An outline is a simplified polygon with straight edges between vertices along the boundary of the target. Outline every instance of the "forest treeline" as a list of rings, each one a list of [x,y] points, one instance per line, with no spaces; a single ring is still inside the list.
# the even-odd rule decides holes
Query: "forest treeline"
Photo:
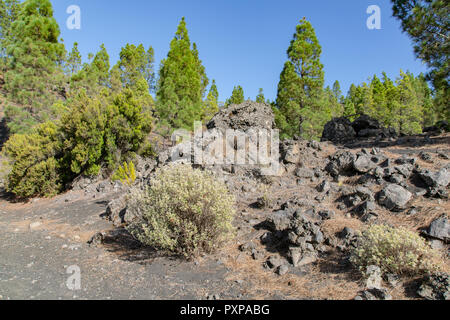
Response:
[[[215,80],[210,81],[200,58],[197,45],[190,40],[185,19],[181,19],[166,58],[162,60],[159,69],[155,70],[154,51],[152,47],[145,48],[142,44],[127,44],[121,49],[119,61],[112,66],[106,47],[102,45],[95,54],[90,54],[84,64],[76,42],[69,51],[60,38],[60,29],[53,15],[53,9],[50,0],[0,0],[0,103],[11,135],[2,151],[9,167],[6,190],[22,197],[54,195],[63,190],[78,175],[97,175],[100,171],[113,173],[121,162],[130,160],[137,154],[148,156],[154,153],[148,137],[152,131],[165,136],[177,128],[191,129],[195,120],[206,122],[223,106],[241,103],[245,100],[244,89],[239,85],[234,88],[232,96],[223,103],[219,102],[219,92]],[[415,7],[404,1],[392,0],[394,15],[402,21],[402,28],[414,40],[416,55],[427,64],[431,71],[428,75],[416,75],[400,70],[397,79],[391,79],[384,73],[374,76],[365,83],[352,85],[347,95],[342,94],[338,80],[332,88],[324,86],[324,67],[320,61],[322,50],[311,23],[304,18],[299,22],[287,51],[287,60],[281,72],[275,101],[266,100],[261,88],[255,101],[272,105],[282,137],[300,136],[310,139],[319,139],[325,123],[335,117],[346,116],[350,118],[361,113],[367,114],[405,134],[420,133],[423,127],[434,124],[437,120],[449,119],[448,66],[448,8],[443,1],[415,1]]]

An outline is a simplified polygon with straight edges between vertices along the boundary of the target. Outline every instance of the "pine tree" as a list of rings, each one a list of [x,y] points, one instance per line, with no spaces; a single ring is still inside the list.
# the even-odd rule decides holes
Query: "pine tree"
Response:
[[[395,126],[401,133],[408,134],[422,133],[421,124],[423,117],[423,112],[418,100],[414,85],[414,78],[412,74],[400,71],[400,76],[397,81],[398,97],[398,102],[397,107],[394,111]]]
[[[70,77],[77,73],[81,70],[82,62],[81,54],[80,53],[78,49],[78,44],[79,43],[75,42],[71,51],[68,55],[66,59],[65,70],[66,74]]]
[[[215,80],[213,80],[208,94],[205,103],[204,102],[203,121],[205,122],[209,121],[219,110],[218,99],[219,95]]]
[[[90,69],[90,74],[97,83],[99,85],[104,87],[108,86],[109,80],[109,75],[110,65],[109,56],[105,47],[102,43],[101,49],[95,56]]]
[[[17,18],[11,25],[11,31],[5,42],[7,59],[5,78],[5,88],[8,93],[9,100],[22,106],[20,107],[14,106],[15,110],[9,109],[8,117],[11,122],[10,128],[13,132],[17,132],[18,124],[21,120],[14,118],[19,114],[25,119],[30,119],[30,124],[34,122],[44,122],[48,117],[47,108],[55,102],[61,89],[63,80],[62,63],[65,56],[65,49],[63,44],[58,41],[60,33],[58,25],[53,17],[53,9],[49,0],[26,0],[21,6]]]
[[[264,89],[260,88],[257,96],[256,97],[256,102],[261,103],[266,103],[264,95],[263,90]]]
[[[332,90],[334,95],[336,99],[339,103],[343,104],[344,100],[344,97],[343,97],[339,81],[337,80],[336,80],[333,85],[333,89]]]
[[[171,42],[169,52],[167,58],[162,61],[159,73],[159,78],[156,95],[157,99],[156,108],[157,113],[163,126],[167,126],[170,128],[181,128],[192,129],[195,120],[201,120],[203,115],[203,99],[208,81],[205,71],[198,56],[198,51],[195,44],[192,49],[188,33],[184,16],[179,25],[174,38]]]
[[[207,78],[204,66],[203,67],[202,62],[199,58],[199,54],[196,43],[193,43],[193,47],[192,51],[194,55],[195,60],[198,70],[198,71],[201,76],[202,89],[201,94],[203,98],[205,91],[209,83],[209,79]]]
[[[110,67],[109,56],[105,47],[104,44],[102,44],[98,53],[94,56],[90,53],[88,59],[93,61],[90,63],[85,63],[81,71],[71,77],[71,88],[75,93],[81,89],[85,89],[90,97],[97,95],[101,88],[106,87],[110,87]]]
[[[278,90],[276,104],[280,112],[276,112],[276,121],[281,133],[281,137],[291,137],[295,135],[302,135],[308,138],[319,138],[324,124],[328,119],[329,115],[320,106],[323,96],[323,89],[324,77],[323,66],[320,62],[320,56],[322,51],[314,30],[310,22],[303,18],[297,26],[296,31],[287,52],[289,60],[285,63],[278,86]]]
[[[155,76],[154,69],[154,51],[151,46],[146,52],[142,43],[138,46],[128,44],[120,51],[120,59],[118,63],[118,67],[121,73],[121,81],[125,87],[133,88],[137,83],[139,79],[143,78],[151,89],[154,85],[154,80]]]
[[[389,123],[390,118],[387,112],[387,104],[385,88],[384,84],[381,81],[375,74],[370,83],[370,93],[371,95],[370,104],[366,105],[364,112],[368,115],[376,119],[377,119],[385,125]]]
[[[356,111],[354,104],[351,100],[346,98],[344,102],[344,108],[343,115],[349,119],[349,120],[353,121],[355,117]]]
[[[18,0],[0,0],[0,58],[4,58],[6,54],[6,42],[11,35],[11,27],[13,22],[17,19],[20,8]],[[0,61],[2,64],[6,61]]]
[[[398,91],[396,86],[394,82],[389,78],[385,72],[383,72],[382,82],[384,87],[385,97],[385,111],[384,120],[385,118],[384,124],[389,127],[394,126],[395,121],[394,110],[396,110],[398,103]]]
[[[418,77],[413,77],[413,83],[419,105],[421,106],[423,114],[423,119],[421,122],[422,127],[432,126],[438,121],[442,113],[437,107],[434,103],[433,99],[433,95],[432,91],[427,82],[425,76],[422,72]]]
[[[357,86],[353,84],[351,86],[348,93],[347,100],[351,102],[354,107],[355,112],[355,116],[357,114],[362,114],[366,112],[366,105],[370,105],[371,97],[371,91],[369,86],[365,83],[362,84]]]
[[[413,41],[414,45],[414,50],[417,57],[425,62],[431,70],[428,76],[432,81],[436,91],[443,90],[447,98],[447,104],[450,99],[449,83],[450,75],[450,69],[448,64],[450,48],[450,21],[448,17],[450,16],[450,7],[447,0],[415,0],[411,1],[399,0],[391,0],[393,7],[393,15],[401,21],[403,31],[409,35]]]
[[[328,114],[327,118],[328,117],[340,117],[344,113],[344,109],[342,104],[339,101],[339,96],[335,90],[335,86],[334,85],[332,90],[328,85],[324,90],[323,94],[322,111],[324,114]]]
[[[448,121],[446,122],[450,122],[450,109],[448,105],[450,100],[449,98],[448,89],[443,88],[439,88],[441,89],[434,90],[434,97],[433,101],[436,112],[437,117]]]
[[[239,104],[243,103],[245,99],[244,97],[244,93],[243,88],[239,85],[233,88],[232,94],[230,98],[226,100],[226,106],[228,106],[232,104]]]

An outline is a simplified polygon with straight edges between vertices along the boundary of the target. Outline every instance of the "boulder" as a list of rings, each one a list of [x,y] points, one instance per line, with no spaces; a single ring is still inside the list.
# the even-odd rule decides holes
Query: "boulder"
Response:
[[[362,204],[358,205],[355,209],[355,213],[361,216],[362,216],[368,213],[373,212],[377,210],[377,206],[376,206],[375,202],[371,201],[364,201]]]
[[[447,217],[446,216],[442,216],[432,222],[431,223],[429,227],[423,232],[424,235],[431,238],[440,240],[446,242],[450,242],[450,223]]]
[[[326,180],[323,180],[325,181],[321,181],[323,182],[317,186],[316,189],[319,192],[328,192],[331,188],[331,187],[330,183]]]
[[[369,129],[380,129],[382,128],[378,120],[374,119],[367,115],[362,115],[354,121],[353,120],[352,126],[354,130],[358,133],[362,130]]]
[[[246,131],[250,129],[265,129],[270,130],[275,128],[275,124],[274,115],[271,107],[267,104],[254,102],[249,100],[237,105],[234,104],[222,109],[215,115],[213,117],[207,125],[207,129],[231,129],[243,131]]]
[[[419,154],[420,159],[424,161],[431,161],[432,159],[432,158],[431,154],[423,151],[422,150]]]
[[[325,125],[322,137],[322,141],[330,141],[334,143],[341,144],[355,141],[356,140],[366,140],[369,138],[387,138],[396,136],[396,131],[392,128],[384,128],[377,120],[366,115],[362,115],[353,122],[351,122],[345,117],[333,119]]]
[[[352,173],[354,170],[354,163],[357,157],[352,153],[348,151],[340,151],[329,157],[329,161],[325,169],[328,173],[334,177],[336,177],[340,175]]]
[[[140,156],[136,156],[136,161],[135,159],[136,164],[135,166],[136,172],[139,178],[143,178],[148,177],[153,170],[154,170],[157,165],[157,160],[156,160],[152,158],[144,158]]]
[[[319,212],[319,214],[322,218],[324,220],[329,220],[334,218],[336,214],[335,213],[334,211],[330,210],[323,210]]]
[[[289,272],[289,268],[286,264],[282,264],[284,265],[279,266],[276,271],[277,274],[281,276],[284,275]]]
[[[355,300],[392,300],[392,296],[388,293],[387,289],[383,288],[374,288],[372,289],[368,289],[360,292],[356,298],[355,296]]]
[[[276,231],[283,231],[291,227],[291,222],[294,212],[291,210],[281,210],[272,214],[266,221],[267,224],[271,230]]]
[[[440,171],[436,172],[432,172],[428,170],[422,170],[418,172],[419,177],[421,178],[428,187],[434,188],[447,187],[450,183],[450,171],[446,168],[442,168]]]
[[[269,268],[277,268],[284,264],[285,262],[282,258],[275,256],[271,256],[267,261],[266,263]]]
[[[381,269],[377,266],[375,265],[371,265],[366,268],[365,277],[366,275],[366,285],[367,289],[381,289],[382,275]]]
[[[378,202],[389,210],[394,211],[400,211],[406,209],[406,204],[410,201],[412,197],[412,193],[400,186],[395,184],[389,184],[381,191],[379,195]]]
[[[354,169],[360,173],[366,173],[377,167],[377,163],[373,162],[370,156],[366,155],[360,155],[354,162],[353,160],[353,165]]]
[[[355,192],[356,190],[356,193],[360,198],[365,200],[369,200],[373,201],[374,199],[374,194],[369,188],[361,186],[357,186]]]
[[[126,195],[124,195],[120,197],[109,202],[106,209],[106,215],[108,219],[109,220],[113,222],[114,226],[118,227],[122,225],[123,223],[127,222],[125,218],[127,211]]]
[[[285,140],[287,141],[283,141],[280,147],[281,158],[285,163],[292,164],[296,164],[299,162],[300,152],[300,146],[298,142],[294,140]]]
[[[295,175],[300,178],[309,179],[315,176],[315,174],[313,170],[308,168],[297,168],[295,172]]]
[[[324,128],[322,136],[321,141],[330,141],[334,143],[344,143],[352,140],[356,137],[356,133],[352,126],[351,122],[346,118],[342,117],[340,118],[334,118],[324,126]]]
[[[411,164],[403,164],[394,167],[394,170],[400,174],[405,178],[409,178],[411,175],[414,168],[415,167]]]
[[[447,121],[443,120],[442,120],[438,122],[433,126],[427,127],[423,129],[423,132],[434,132],[439,133],[446,132],[450,132],[450,125]]]

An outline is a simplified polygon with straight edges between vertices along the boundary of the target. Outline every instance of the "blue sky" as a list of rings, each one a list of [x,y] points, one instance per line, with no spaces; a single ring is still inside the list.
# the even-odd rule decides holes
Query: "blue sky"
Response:
[[[158,1],[146,0],[51,0],[67,50],[71,50],[73,42],[77,41],[84,60],[89,52],[95,53],[103,42],[111,56],[111,64],[116,63],[121,48],[128,43],[150,45],[155,49],[156,70],[160,60],[165,57],[181,17],[185,16],[191,41],[196,42],[209,79],[215,79],[218,86],[221,102],[229,97],[234,86],[240,84],[244,89],[245,97],[255,98],[259,88],[263,88],[266,98],[275,99],[279,76],[286,59],[286,52],[298,21],[305,16],[314,27],[323,51],[321,60],[324,65],[326,85],[332,85],[335,80],[340,80],[342,90],[346,93],[351,83],[360,83],[384,71],[392,78],[396,78],[401,70],[409,70],[415,74],[428,71],[421,61],[415,59],[410,39],[400,31],[400,23],[392,17],[390,0],[314,0],[171,0]],[[67,15],[66,10],[69,5],[78,5],[81,9],[81,30],[69,30],[66,26]],[[367,15],[366,10],[369,5],[378,5],[381,9],[381,30],[369,30],[366,26]]]

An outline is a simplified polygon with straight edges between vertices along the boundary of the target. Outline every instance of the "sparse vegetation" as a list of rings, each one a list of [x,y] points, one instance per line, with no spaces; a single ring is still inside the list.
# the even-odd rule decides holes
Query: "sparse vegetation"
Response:
[[[382,299],[417,298],[412,288],[428,277],[418,294],[427,300],[450,297],[449,250],[450,166],[447,150],[450,142],[448,75],[448,6],[444,0],[392,0],[394,16],[414,42],[416,56],[428,66],[430,73],[417,75],[403,69],[390,78],[386,72],[371,76],[358,74],[359,80],[344,93],[338,80],[327,86],[333,65],[347,60],[328,51],[333,44],[320,42],[320,35],[328,26],[304,17],[297,24],[279,77],[275,100],[265,98],[274,88],[260,88],[253,103],[243,89],[256,90],[261,84],[247,82],[245,72],[255,77],[255,70],[270,69],[276,61],[256,52],[234,59],[250,47],[244,46],[235,51],[226,37],[210,34],[208,40],[229,49],[203,63],[196,43],[192,42],[184,16],[179,23],[168,51],[156,70],[154,50],[151,45],[125,43],[113,63],[104,43],[83,58],[87,48],[80,38],[68,52],[53,11],[52,0],[0,0],[0,242],[9,244],[5,254],[18,250],[20,254],[8,255],[6,297],[17,293],[17,281],[31,277],[20,275],[26,263],[30,272],[43,265],[43,272],[55,271],[74,257],[92,280],[101,271],[100,283],[122,297],[175,297],[183,287],[187,296],[217,298],[234,298],[238,288],[242,298]],[[218,83],[207,76],[205,65],[214,70],[235,72],[234,88],[229,98],[219,101]],[[43,297],[60,291],[58,280],[44,292],[41,285],[24,288],[24,297]],[[267,30],[262,29],[247,43],[271,46]],[[98,297],[95,283],[80,291],[80,298]],[[204,124],[195,134],[190,149],[185,139],[198,120]],[[342,66],[346,86],[357,67]],[[176,270],[166,263],[174,257],[197,260],[193,263],[180,260]],[[239,59],[253,59],[260,69],[247,68]],[[193,21],[195,37],[202,29],[203,20]],[[234,282],[214,281],[205,286],[205,270],[209,277]],[[156,281],[154,290],[148,290],[148,280],[163,279],[168,281]],[[96,249],[85,246],[79,251],[77,241],[100,247]],[[118,23],[119,37],[129,24]],[[167,273],[175,270],[178,279],[167,279]],[[213,154],[221,162],[202,164],[210,159]],[[68,250],[53,250],[64,241]],[[277,174],[267,176],[268,163]],[[37,248],[44,254],[27,254]],[[179,164],[193,159],[196,165]],[[363,282],[355,267],[366,277]],[[159,253],[172,256],[154,258]],[[97,255],[104,248],[109,254]],[[58,196],[53,199],[28,199]],[[94,228],[103,228],[93,235]]]
[[[163,249],[175,254],[179,254],[189,258],[200,254],[213,252],[221,246],[223,242],[230,238],[233,232],[231,223],[235,212],[234,205],[234,198],[228,191],[224,183],[216,179],[211,173],[195,169],[188,165],[175,165],[159,169],[149,188],[143,191],[135,189],[131,194],[128,201],[128,210],[133,214],[141,215],[142,219],[127,228],[138,240],[147,245]]]

